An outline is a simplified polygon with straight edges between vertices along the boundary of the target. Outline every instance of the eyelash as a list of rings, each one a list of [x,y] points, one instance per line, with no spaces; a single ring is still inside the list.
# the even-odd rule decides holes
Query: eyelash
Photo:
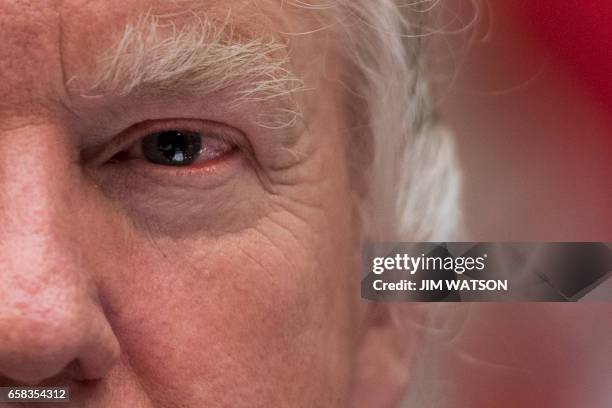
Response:
[[[171,130],[148,133],[139,139],[127,149],[115,156],[115,161],[118,156],[124,160],[137,159],[161,166],[172,166],[185,167],[219,159],[231,152],[235,147],[226,142],[203,132],[197,132],[179,128]]]
[[[202,166],[221,160],[239,149],[244,137],[238,130],[216,122],[211,122],[193,119],[174,119],[170,120],[159,120],[142,122],[131,127],[122,132],[96,154],[93,163],[99,165],[135,160],[142,160],[148,165],[160,167],[177,167],[190,168]],[[173,165],[154,163],[145,157],[142,150],[143,140],[149,136],[163,133],[166,132],[173,132],[194,133],[200,135],[201,149],[198,156],[193,163],[185,165]]]

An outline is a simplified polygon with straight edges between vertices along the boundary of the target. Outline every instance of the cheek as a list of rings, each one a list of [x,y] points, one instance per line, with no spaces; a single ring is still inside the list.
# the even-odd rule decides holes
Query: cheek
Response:
[[[358,273],[354,267],[353,248],[341,243],[350,233],[349,217],[330,219],[321,212],[319,218],[312,217],[310,225],[284,214],[260,220],[257,227],[214,239],[166,240],[146,241],[138,238],[123,247],[122,264],[115,257],[113,265],[123,265],[123,270],[114,270],[106,280],[105,290],[108,303],[112,305],[110,318],[135,371],[140,372],[151,390],[191,390],[200,402],[223,401],[233,406],[256,400],[283,406],[296,400],[307,401],[311,398],[337,400],[345,393],[352,353],[352,305],[356,299],[348,293],[357,293]]]
[[[295,406],[322,407],[345,406],[355,352],[359,298],[359,236],[356,224],[342,136],[347,133],[337,127],[339,114],[332,109],[321,109],[321,114],[303,140],[312,140],[314,146],[302,164],[269,176],[275,192],[232,190],[239,195],[240,206],[229,205],[228,200],[220,200],[231,223],[220,223],[220,213],[209,209],[208,219],[215,227],[201,228],[184,235],[155,234],[148,236],[132,222],[127,224],[124,242],[116,247],[113,259],[104,259],[100,291],[108,307],[108,314],[131,368],[159,405],[173,406],[177,395],[186,395],[186,406],[220,406],[243,407]],[[240,186],[248,184],[242,176]]]

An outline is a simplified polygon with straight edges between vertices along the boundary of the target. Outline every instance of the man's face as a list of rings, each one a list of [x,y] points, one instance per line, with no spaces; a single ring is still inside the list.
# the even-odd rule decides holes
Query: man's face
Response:
[[[358,298],[358,228],[348,173],[346,124],[336,66],[324,36],[279,35],[313,29],[277,0],[245,1],[200,0],[197,12],[182,12],[182,2],[152,3],[146,0],[44,1],[0,0],[0,335],[0,385],[71,386],[74,406],[99,407],[225,407],[344,406],[349,392],[362,313]],[[235,68],[214,66],[224,62],[219,57],[186,73],[180,70],[203,55],[175,56],[171,63],[153,66],[164,51],[164,38],[176,38],[183,28],[204,20],[221,31],[233,28],[232,36],[222,35],[221,44],[293,39],[287,68],[304,81],[298,96],[236,99],[240,92],[267,78],[244,75],[220,79],[237,82],[210,89],[207,84]],[[162,15],[155,38],[159,45],[120,50],[126,25],[147,14]],[[297,120],[278,126],[269,126],[261,120],[276,115],[290,99],[302,108]],[[129,69],[156,71],[144,79]],[[267,55],[271,61],[287,52],[280,49]]]

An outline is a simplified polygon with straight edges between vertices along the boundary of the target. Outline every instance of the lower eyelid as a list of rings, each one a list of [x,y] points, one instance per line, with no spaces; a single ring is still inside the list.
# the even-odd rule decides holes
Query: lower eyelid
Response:
[[[217,151],[207,152],[203,147],[202,152],[198,158],[195,162],[189,165],[185,166],[178,166],[174,168],[177,170],[185,170],[187,173],[190,170],[196,170],[201,171],[206,168],[215,168],[219,166],[223,160],[229,160],[235,158],[230,156],[238,156],[239,152],[238,149],[234,148],[221,152]]]
[[[136,183],[140,188],[144,188],[148,185],[166,186],[172,188],[182,188],[209,189],[218,187],[224,184],[241,171],[245,169],[245,162],[241,153],[237,150],[223,155],[215,159],[198,161],[188,166],[163,166],[141,160],[127,160],[110,163],[106,166],[102,166],[101,171],[109,175],[114,174],[107,180],[125,180],[120,184],[129,184]]]

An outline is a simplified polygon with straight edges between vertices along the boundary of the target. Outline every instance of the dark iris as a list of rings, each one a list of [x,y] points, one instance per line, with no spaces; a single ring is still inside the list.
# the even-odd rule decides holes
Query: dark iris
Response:
[[[142,139],[142,151],[145,158],[151,162],[156,164],[172,166],[185,166],[193,163],[201,153],[202,147],[201,135],[195,132],[171,130],[148,135]]]

